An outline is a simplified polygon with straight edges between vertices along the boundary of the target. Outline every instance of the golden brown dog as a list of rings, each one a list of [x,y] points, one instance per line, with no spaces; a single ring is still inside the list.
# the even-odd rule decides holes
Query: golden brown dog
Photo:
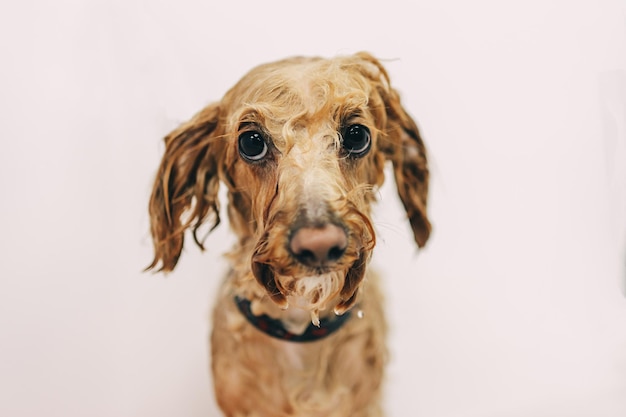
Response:
[[[397,188],[419,247],[425,245],[431,230],[426,211],[429,174],[425,148],[414,121],[403,108],[383,66],[368,53],[329,59],[297,57],[259,66],[243,77],[219,102],[209,105],[165,138],[166,146],[149,205],[155,256],[150,267],[169,272],[177,265],[187,229],[191,229],[195,242],[203,248],[197,232],[203,224],[212,229],[220,223],[218,193],[220,182],[227,187],[229,222],[239,240],[229,255],[231,267],[222,287],[214,311],[212,337],[212,366],[217,402],[228,417],[368,417],[381,415],[380,390],[386,358],[384,313],[376,276],[367,268],[375,243],[375,233],[370,216],[376,192],[383,182],[385,161],[391,161]]]

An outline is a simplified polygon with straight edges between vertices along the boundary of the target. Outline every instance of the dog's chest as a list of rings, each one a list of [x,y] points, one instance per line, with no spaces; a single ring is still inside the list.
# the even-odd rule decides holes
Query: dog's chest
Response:
[[[304,370],[306,363],[310,361],[310,359],[307,354],[304,348],[304,346],[298,343],[284,342],[281,347],[286,361],[288,366],[292,369],[300,370]]]

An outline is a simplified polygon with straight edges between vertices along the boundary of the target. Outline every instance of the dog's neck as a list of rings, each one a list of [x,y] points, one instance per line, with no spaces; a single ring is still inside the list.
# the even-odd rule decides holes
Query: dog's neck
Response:
[[[252,310],[252,303],[247,299],[240,297],[235,297],[235,301],[240,311],[253,326],[272,337],[287,341],[298,342],[310,342],[319,340],[333,333],[344,325],[351,318],[351,312],[349,311],[341,315],[330,314],[317,320],[316,324],[312,323],[308,312],[295,308],[290,308],[284,311],[280,318],[272,317],[267,314],[254,314]]]

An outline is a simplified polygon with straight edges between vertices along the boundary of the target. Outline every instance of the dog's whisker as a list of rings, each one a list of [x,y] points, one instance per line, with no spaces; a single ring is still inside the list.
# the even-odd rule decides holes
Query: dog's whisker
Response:
[[[385,230],[390,232],[394,234],[396,236],[405,237],[404,228],[400,227],[400,226],[394,223],[382,221],[377,221],[376,224],[377,229],[381,230]]]

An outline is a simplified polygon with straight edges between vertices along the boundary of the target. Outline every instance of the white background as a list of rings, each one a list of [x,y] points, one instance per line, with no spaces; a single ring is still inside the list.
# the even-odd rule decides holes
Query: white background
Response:
[[[168,277],[141,272],[152,258],[146,206],[166,133],[206,104],[217,99],[253,65],[291,55],[334,55],[366,50],[387,61],[392,81],[421,127],[430,151],[433,175],[430,211],[435,230],[427,249],[417,253],[391,182],[382,190],[376,225],[380,236],[374,263],[385,278],[393,355],[388,374],[386,401],[388,416],[469,417],[626,417],[626,301],[624,297],[626,220],[626,5],[609,0],[444,1],[241,1],[41,1],[2,3],[0,15],[0,416],[217,416],[208,369],[208,317],[215,289],[226,266],[220,256],[232,239],[224,225],[208,239],[206,254],[188,245],[177,270]]]

